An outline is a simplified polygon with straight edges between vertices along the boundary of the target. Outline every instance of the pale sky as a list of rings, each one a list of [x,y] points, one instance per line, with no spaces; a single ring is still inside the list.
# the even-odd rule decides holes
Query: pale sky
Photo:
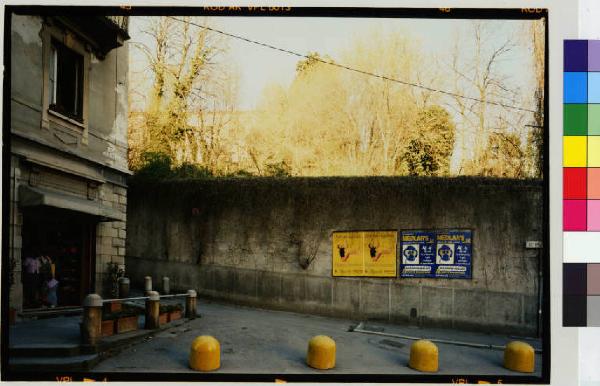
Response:
[[[450,51],[454,34],[462,30],[468,30],[470,20],[454,19],[351,18],[249,17],[207,17],[211,26],[226,32],[304,54],[316,51],[323,56],[328,55],[340,63],[340,52],[347,48],[356,37],[367,35],[375,29],[380,29],[384,32],[400,32],[409,34],[419,41],[420,48],[427,52],[443,57]],[[236,39],[228,39],[229,51],[228,58],[237,67],[240,77],[238,107],[243,110],[252,109],[258,101],[264,87],[270,83],[289,84],[295,75],[296,64],[301,58]],[[506,74],[513,78],[515,84],[526,84],[531,78],[532,70],[530,53],[523,49],[517,49],[511,55],[511,59],[503,64]],[[530,21],[517,20],[485,21],[494,24],[495,33],[490,41],[491,45],[504,41],[508,35]],[[132,41],[144,41],[144,36],[139,34],[140,18],[132,17],[130,28]],[[471,54],[472,48],[465,43],[465,55]]]
[[[456,26],[451,23],[441,23],[430,20],[390,19],[345,18],[228,18],[214,18],[214,23],[225,31],[305,54],[316,50],[321,56],[328,55],[337,62],[341,62],[340,52],[348,47],[353,40],[378,28],[386,32],[405,30],[414,35],[433,51],[443,50],[443,43],[438,36],[448,36]],[[296,64],[301,58],[233,39],[230,51],[231,56],[235,62],[242,63],[239,101],[241,109],[252,109],[264,86],[271,82],[289,84],[295,76]],[[429,29],[431,33],[421,34]],[[432,33],[431,28],[435,28],[436,32]]]

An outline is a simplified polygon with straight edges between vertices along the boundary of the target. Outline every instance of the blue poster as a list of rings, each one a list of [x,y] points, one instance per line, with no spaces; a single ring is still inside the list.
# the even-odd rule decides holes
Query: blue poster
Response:
[[[400,277],[434,277],[436,260],[435,238],[435,233],[430,231],[403,231],[401,235],[401,266]]]
[[[449,278],[472,279],[471,265],[472,257],[472,230],[439,230],[437,231],[401,231],[401,256],[400,277],[413,278]]]

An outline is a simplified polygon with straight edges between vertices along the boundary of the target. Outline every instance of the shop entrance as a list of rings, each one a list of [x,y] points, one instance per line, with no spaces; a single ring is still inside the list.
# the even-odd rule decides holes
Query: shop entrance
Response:
[[[93,217],[76,212],[46,207],[31,207],[23,210],[23,222],[22,237],[23,244],[22,257],[23,307],[29,309],[53,307],[80,306],[84,297],[93,291],[95,272],[95,230],[97,223]]]

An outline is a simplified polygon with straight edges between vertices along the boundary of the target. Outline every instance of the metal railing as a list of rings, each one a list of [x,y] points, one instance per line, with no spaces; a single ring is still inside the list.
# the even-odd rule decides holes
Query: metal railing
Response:
[[[120,298],[110,299],[103,299],[102,301],[103,303],[120,302],[135,300],[145,300],[149,299],[149,296],[141,296],[139,297]],[[183,297],[187,297],[188,295],[187,293],[184,293],[180,294],[159,295],[159,298],[168,298]]]
[[[102,299],[100,295],[96,294],[91,294],[87,295],[83,302],[83,318],[80,330],[82,342],[87,345],[96,345],[99,341],[102,335],[102,319],[104,312],[108,312],[104,306],[111,303],[123,303],[135,300],[146,300],[144,310],[144,315],[145,319],[144,324],[144,329],[156,329],[160,328],[160,300],[167,298],[177,298],[185,297],[185,318],[192,319],[197,316],[197,291],[190,289],[187,293],[160,295],[155,291],[146,292],[148,296],[140,296],[124,298]]]

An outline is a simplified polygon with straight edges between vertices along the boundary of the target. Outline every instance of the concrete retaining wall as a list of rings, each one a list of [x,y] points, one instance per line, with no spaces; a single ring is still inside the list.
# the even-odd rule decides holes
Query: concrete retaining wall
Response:
[[[537,331],[539,268],[541,250],[525,249],[526,240],[542,240],[542,187],[539,182],[470,178],[445,179],[437,178],[340,178],[308,179],[234,179],[178,182],[165,184],[133,184],[129,192],[126,270],[135,285],[141,285],[144,275],[152,275],[156,284],[163,275],[170,276],[172,286],[183,289],[196,288],[201,296],[264,307],[360,319],[372,319],[423,325],[534,335]],[[377,278],[332,278],[331,273],[331,233],[336,230],[389,229],[440,229],[445,228],[473,228],[473,280]],[[316,259],[304,270],[301,262],[317,247]]]

